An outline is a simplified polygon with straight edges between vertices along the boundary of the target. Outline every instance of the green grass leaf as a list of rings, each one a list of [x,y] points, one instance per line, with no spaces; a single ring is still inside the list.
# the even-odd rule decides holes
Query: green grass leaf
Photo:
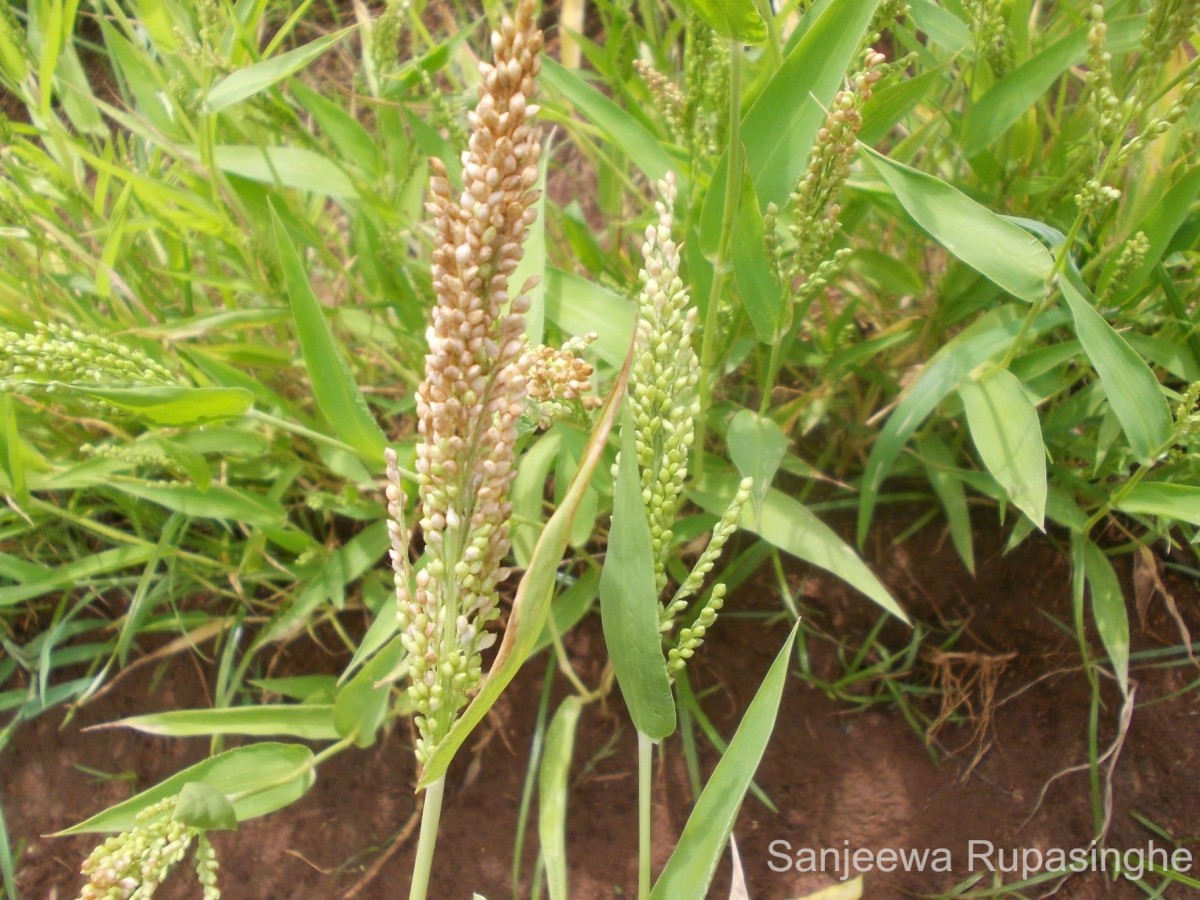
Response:
[[[726,442],[731,460],[743,477],[753,478],[752,496],[757,510],[761,513],[762,504],[788,449],[789,439],[780,426],[773,420],[749,410],[743,409],[736,414],[730,422],[726,437]]]
[[[1128,613],[1122,589],[1112,565],[1101,549],[1094,542],[1075,532],[1072,536],[1076,559],[1082,563],[1083,573],[1090,592],[1093,617],[1103,645],[1113,666],[1118,683],[1123,694],[1127,694],[1130,644]]]
[[[343,169],[330,159],[312,150],[296,147],[260,145],[221,145],[213,148],[214,162],[224,172],[267,185],[313,192],[320,195],[342,198],[356,198],[359,194],[353,182]]]
[[[1012,295],[1028,302],[1035,302],[1045,295],[1054,264],[1053,256],[1037,239],[1020,227],[992,212],[942,180],[892,160],[866,147],[862,147],[898,200],[916,223],[948,251]]]
[[[674,164],[656,137],[637,120],[610,99],[583,80],[577,72],[565,68],[547,55],[542,60],[542,80],[545,85],[565,98],[585,118],[601,130],[611,141],[615,147],[621,148],[638,167],[651,179],[660,179],[669,171],[675,171]]]
[[[221,419],[238,417],[248,412],[253,405],[253,395],[247,390],[235,387],[219,387],[205,388],[162,386],[114,387],[95,387],[76,385],[67,385],[72,390],[106,402],[124,411],[156,425],[174,427],[193,426]]]
[[[775,547],[832,573],[859,590],[885,610],[906,622],[908,618],[890,593],[852,548],[797,500],[773,488],[766,495],[761,510],[743,509],[741,527],[757,534]],[[738,478],[712,474],[699,479],[691,492],[691,497],[699,506],[716,515],[722,514],[736,493]]]
[[[1005,490],[1010,500],[1043,531],[1047,491],[1046,454],[1038,414],[1017,377],[1007,370],[999,369],[978,379],[966,379],[959,384],[958,393],[963,402],[972,439],[986,467]]]
[[[1013,125],[1024,113],[1035,105],[1060,76],[1070,68],[1086,59],[1089,47],[1088,36],[1091,27],[1089,23],[1077,29],[1035,55],[1007,74],[967,108],[960,125],[961,144],[960,152],[967,157],[975,156]],[[1121,52],[1135,47],[1145,26],[1144,15],[1109,20],[1107,38],[1109,52]]]
[[[354,448],[370,465],[381,466],[387,439],[371,413],[337,345],[324,313],[324,308],[313,292],[302,262],[276,212],[272,209],[275,242],[304,360],[308,370],[316,403],[339,438]]]
[[[130,717],[95,727],[101,729],[122,727],[148,734],[175,737],[211,736],[215,735],[286,736],[307,740],[329,740],[338,738],[333,719],[333,706],[329,704],[292,704],[288,705],[262,705],[215,709],[179,710]]]
[[[1189,484],[1143,481],[1135,486],[1116,504],[1116,508],[1126,513],[1157,516],[1170,521],[1188,523],[1200,527],[1200,486]]]
[[[1022,318],[1016,306],[1005,306],[991,311],[953,338],[930,358],[917,378],[901,395],[900,401],[873,446],[862,478],[857,539],[860,547],[864,541],[883,482],[909,439],[943,399],[976,368],[1007,349],[1020,330]],[[1059,309],[1040,315],[1030,329],[1032,335],[1066,321],[1066,313]]]
[[[201,782],[231,799],[239,822],[267,814],[288,805],[303,796],[316,780],[312,767],[313,752],[304,745],[266,742],[235,749],[219,754],[187,768],[154,786],[74,826],[59,832],[55,836],[128,831],[140,824],[137,814],[157,802],[176,795],[188,784]]]
[[[956,467],[954,456],[941,440],[931,435],[921,440],[918,446],[927,477],[946,514],[952,541],[966,568],[973,574],[975,570],[971,521],[962,480],[953,472]]]
[[[369,660],[353,678],[341,686],[336,696],[333,711],[333,719],[337,734],[341,737],[357,734],[356,746],[367,747],[374,744],[380,726],[384,721],[392,694],[391,682],[382,683],[400,664],[406,654],[403,644],[398,638],[394,638]]]
[[[727,843],[739,810],[773,732],[787,677],[791,653],[799,623],[793,628],[746,711],[728,748],[722,756],[690,815],[676,847],[654,886],[650,900],[672,900],[683,897],[700,897],[706,893]]]
[[[739,297],[760,341],[766,344],[774,344],[784,302],[780,287],[774,276],[766,254],[764,222],[750,174],[746,172],[743,179],[743,191],[734,227],[737,238],[732,245],[732,258]]]
[[[745,44],[762,44],[767,40],[768,34],[766,24],[752,0],[686,0],[687,4],[694,9],[705,22],[718,34],[730,40]]]
[[[548,889],[551,900],[568,900],[568,871],[566,849],[566,827],[570,769],[576,732],[582,706],[578,697],[569,696],[560,704],[547,730],[538,783],[538,832],[542,859],[545,866]]]
[[[210,112],[218,112],[255,95],[304,68],[317,59],[354,29],[347,28],[323,36],[305,45],[271,58],[253,64],[230,74],[212,86],[205,100],[205,107]]]
[[[1109,402],[1124,430],[1135,456],[1146,466],[1165,450],[1173,432],[1173,421],[1169,405],[1158,381],[1147,364],[1096,310],[1082,283],[1064,274],[1059,277],[1058,282],[1074,319],[1076,335],[1097,372]]]
[[[605,642],[617,681],[634,725],[640,733],[654,741],[660,741],[670,735],[677,727],[674,700],[663,651],[650,529],[643,500],[632,419],[626,414],[621,429],[621,454],[614,491],[612,521],[599,588],[601,616]]]
[[[422,789],[443,776],[461,745],[484,717],[537,645],[549,613],[560,562],[567,546],[574,519],[589,489],[593,474],[598,466],[623,397],[633,358],[634,347],[631,342],[625,361],[615,380],[608,399],[598,416],[574,477],[562,501],[546,524],[531,557],[530,563],[518,586],[511,613],[498,652],[477,695],[431,754],[422,773],[418,788]]]

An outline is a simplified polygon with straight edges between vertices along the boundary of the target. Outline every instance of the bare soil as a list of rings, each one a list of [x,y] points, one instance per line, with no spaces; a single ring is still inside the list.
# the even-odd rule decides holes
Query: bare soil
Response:
[[[946,849],[953,871],[868,872],[865,897],[895,898],[947,892],[970,877],[968,841],[989,841],[1003,850],[1087,847],[1094,830],[1087,771],[1070,769],[1086,762],[1091,692],[1073,635],[1069,562],[1051,540],[1032,538],[1006,556],[996,528],[977,523],[977,575],[966,573],[938,524],[927,526],[898,546],[891,540],[907,523],[897,515],[881,525],[867,555],[880,576],[929,635],[912,667],[860,682],[838,700],[797,675],[788,684],[774,737],[756,778],[779,812],[748,797],[734,830],[752,899],[794,898],[836,882],[842,871],[788,872],[768,847],[821,850]],[[83,883],[77,868],[94,841],[43,837],[173,773],[207,754],[207,741],[162,739],[117,731],[86,731],[86,727],[137,713],[206,705],[213,672],[195,657],[177,657],[160,667],[144,666],[66,721],[57,709],[24,726],[1,758],[0,795],[14,845],[21,897],[74,897]],[[220,881],[228,900],[406,896],[414,846],[411,737],[402,723],[370,750],[346,753],[325,765],[308,796],[285,810],[214,837],[222,867]],[[513,896],[510,875],[520,798],[546,665],[544,657],[531,661],[450,776],[431,897]],[[1171,846],[1133,816],[1138,815],[1200,858],[1200,690],[1182,691],[1200,675],[1191,664],[1156,667],[1135,663],[1136,707],[1113,772],[1110,847]],[[584,899],[634,896],[636,863],[636,740],[618,697],[585,709],[577,739],[569,824],[571,897]],[[691,669],[706,714],[728,739],[787,633],[786,622],[752,614],[779,610],[779,599],[766,580],[740,588]],[[866,600],[828,575],[798,566],[788,574],[801,595],[809,627],[842,641],[844,659],[851,660],[878,615]],[[655,844],[661,864],[684,824],[691,801],[679,736],[666,742],[656,770]],[[1150,600],[1144,625],[1131,610],[1134,651],[1180,645],[1179,631],[1160,596]],[[1056,895],[1065,898],[1143,897],[1146,893],[1125,880],[1085,873],[1068,880]],[[605,657],[594,616],[567,637],[584,678],[595,684]],[[1200,590],[1186,577],[1167,571],[1164,580],[1193,634],[1200,634]],[[334,672],[344,661],[307,642],[290,645],[284,669]],[[806,644],[814,675],[832,682],[845,673],[834,641],[811,636]],[[1116,734],[1121,695],[1108,683],[1102,691],[1100,746],[1106,748]],[[963,701],[929,747],[923,731],[940,714],[946,693]],[[158,895],[195,898],[199,891],[186,870]],[[879,633],[883,646],[900,651],[911,634],[896,622]],[[729,897],[730,873],[725,863],[709,896]],[[533,853],[528,846],[518,896],[528,896]],[[914,728],[892,696],[903,695],[922,719]],[[1129,556],[1114,561],[1132,598]],[[709,773],[718,755],[700,738],[702,760]],[[1197,892],[1171,885],[1160,896],[1181,898]],[[941,655],[935,650],[959,627],[963,635]],[[877,648],[866,653],[864,667],[880,661]],[[126,775],[122,780],[97,779],[95,771]]]

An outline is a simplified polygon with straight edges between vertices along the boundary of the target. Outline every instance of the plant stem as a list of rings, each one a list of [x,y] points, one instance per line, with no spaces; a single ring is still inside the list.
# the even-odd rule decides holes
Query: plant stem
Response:
[[[638,895],[639,900],[648,900],[651,889],[651,831],[652,817],[651,786],[653,741],[639,731],[638,736],[639,794],[639,862]]]
[[[771,62],[772,71],[777,70],[782,65],[781,38],[773,9],[769,0],[755,0],[756,6],[766,25],[768,33],[767,49]]]
[[[704,450],[708,414],[711,404],[712,388],[716,378],[712,371],[718,346],[717,321],[735,219],[742,181],[743,162],[741,152],[740,128],[741,110],[741,72],[742,50],[738,43],[729,41],[730,65],[728,143],[728,161],[721,229],[713,271],[713,279],[705,319],[701,353],[700,404],[695,445],[700,451]],[[699,452],[696,461],[696,476],[703,474],[704,454]]]
[[[424,802],[422,809],[422,818],[416,857],[414,863],[413,876],[409,896],[410,900],[425,900],[427,893],[438,829],[445,785],[445,775],[426,787]]]

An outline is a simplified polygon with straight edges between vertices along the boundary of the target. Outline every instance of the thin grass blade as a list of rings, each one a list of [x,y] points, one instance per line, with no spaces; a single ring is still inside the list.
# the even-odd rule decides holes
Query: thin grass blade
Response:
[[[653,888],[650,900],[671,900],[675,898],[704,896],[711,882],[745,795],[772,734],[787,678],[792,649],[799,623],[793,628],[750,704],[727,750],[722,756],[689,817],[675,849]]]

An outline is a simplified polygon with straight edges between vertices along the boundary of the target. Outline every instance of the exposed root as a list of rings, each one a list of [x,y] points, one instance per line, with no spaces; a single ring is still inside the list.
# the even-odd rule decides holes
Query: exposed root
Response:
[[[996,705],[995,693],[1000,677],[1011,661],[1016,658],[1016,652],[998,655],[974,652],[946,652],[933,648],[926,653],[926,657],[934,669],[933,685],[941,692],[942,701],[940,713],[926,730],[926,740],[931,743],[937,740],[945,725],[956,715],[963,715],[971,725],[971,733],[968,741],[952,753],[961,753],[974,745],[975,751],[960,780],[965,782],[993,743],[990,737]]]

